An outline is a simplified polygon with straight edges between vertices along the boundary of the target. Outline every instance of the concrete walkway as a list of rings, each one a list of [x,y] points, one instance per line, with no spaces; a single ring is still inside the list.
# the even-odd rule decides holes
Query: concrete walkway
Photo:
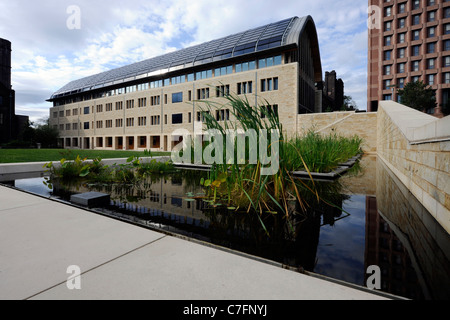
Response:
[[[314,300],[334,299],[345,300],[353,299],[362,300],[385,299],[385,296],[284,269],[278,266],[211,246],[153,231],[105,217],[85,210],[6,187],[0,186],[0,299],[38,299],[51,300],[96,299],[201,300]],[[74,265],[79,266],[82,276],[68,283],[81,285],[81,289],[69,289],[67,283],[69,276],[68,267]]]

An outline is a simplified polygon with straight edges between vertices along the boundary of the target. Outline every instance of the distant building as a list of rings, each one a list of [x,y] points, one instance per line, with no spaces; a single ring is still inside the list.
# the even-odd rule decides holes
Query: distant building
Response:
[[[325,73],[325,76],[323,88],[323,112],[330,111],[338,111],[342,109],[344,102],[344,83],[342,79],[338,79],[335,70]]]
[[[445,0],[413,0],[409,1],[399,0],[369,0],[369,6],[378,6],[381,10],[381,21],[380,28],[369,28],[368,61],[368,100],[367,111],[377,111],[379,100],[390,100],[401,102],[396,90],[403,88],[407,82],[422,81],[436,90],[437,107],[426,111],[437,116],[442,116],[441,107],[450,102],[450,2]]]
[[[19,116],[15,114],[15,92],[12,88],[11,81],[11,42],[4,39],[0,39],[0,143],[5,143],[17,138],[21,130],[28,121],[28,116]]]

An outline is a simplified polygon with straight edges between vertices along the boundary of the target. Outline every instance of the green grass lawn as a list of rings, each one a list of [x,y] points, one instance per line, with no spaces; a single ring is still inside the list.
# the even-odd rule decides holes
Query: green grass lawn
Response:
[[[103,159],[122,158],[127,158],[131,156],[145,157],[150,155],[143,152],[135,151],[123,151],[119,150],[115,151],[99,150],[75,150],[51,149],[0,149],[0,163],[10,163],[33,162],[43,162],[58,161],[63,158],[70,160],[75,159],[79,154],[81,158],[93,159],[99,157]],[[160,155],[170,156],[170,152],[152,152],[150,156],[162,156]]]

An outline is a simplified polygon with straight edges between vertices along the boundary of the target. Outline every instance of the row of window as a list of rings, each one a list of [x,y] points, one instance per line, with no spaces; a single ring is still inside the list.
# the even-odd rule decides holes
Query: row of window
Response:
[[[277,76],[272,78],[264,79],[261,80],[261,92],[278,90],[279,85]],[[246,82],[241,82],[237,84],[237,94],[249,94],[253,93],[253,81],[248,81]],[[228,96],[230,93],[230,85],[216,86],[215,97],[221,97]],[[201,100],[210,98],[210,88],[199,88],[197,91],[197,99]],[[83,114],[86,115],[94,112],[95,109],[97,113],[103,112],[103,105],[99,104],[95,108],[87,106],[83,108]],[[183,92],[172,93],[172,103],[179,103],[183,102]],[[64,115],[64,111],[60,111],[59,116],[62,117],[67,116],[65,117],[71,116],[71,111],[73,116],[78,115],[78,109],[76,108],[66,111]],[[150,106],[160,105],[161,100],[159,95],[150,97]],[[131,99],[126,101],[125,100],[126,109],[132,109],[135,105],[135,99]],[[147,107],[147,98],[138,98],[138,107]],[[115,102],[115,110],[123,110],[123,101]],[[111,102],[106,105],[106,111],[113,111],[113,105]],[[192,91],[188,90],[188,101],[192,101]],[[168,104],[168,99],[167,95],[164,95],[164,103]],[[57,118],[59,113],[55,112],[53,114],[53,118]]]
[[[212,69],[205,70],[197,72],[163,79],[125,87],[109,90],[94,94],[87,94],[73,98],[71,98],[64,100],[62,99],[54,102],[54,106],[56,106],[73,103],[94,99],[118,95],[140,91],[173,85],[188,82],[222,76],[233,73],[233,65],[234,67],[234,72],[237,73],[274,66],[282,64],[282,56],[280,55],[259,59]]]
[[[416,10],[421,8],[421,0],[414,0],[412,2],[411,0],[411,5],[408,9],[407,6],[408,2],[404,3],[401,3],[397,5],[397,14],[401,14],[407,12],[409,8],[409,10]],[[389,17],[393,15],[394,14],[393,9],[394,11],[394,6],[387,6],[389,7],[385,7],[384,14],[385,17]],[[423,1],[427,1],[425,2],[427,6],[432,6],[437,4],[437,0],[422,0]],[[390,0],[386,0],[384,2],[389,4]],[[448,0],[443,1],[447,3]],[[448,17],[450,16],[446,16],[444,17]]]
[[[383,89],[385,90],[393,88],[396,88],[403,89],[406,83],[406,78],[398,78],[396,83],[394,84],[391,79],[390,81],[389,79],[383,81]],[[437,84],[437,74],[428,74],[425,78],[425,83],[431,86],[432,85]],[[448,73],[443,73],[442,76],[441,83],[444,84],[450,84],[450,73],[446,72]],[[411,77],[411,82],[416,82],[420,80],[420,76],[415,76]]]
[[[95,129],[102,129],[105,122],[105,128],[113,128],[113,119],[110,120],[102,120],[83,123],[83,129],[88,130],[95,125]],[[269,105],[263,108],[261,112],[261,117],[264,118],[271,116],[278,117],[278,105]],[[221,109],[216,111],[215,117],[217,121],[230,121],[230,109]],[[69,123],[65,124],[59,124],[59,131],[68,130],[66,131],[74,130],[78,130],[80,124],[76,123]],[[176,114],[172,114],[172,120],[171,124],[183,124],[183,113],[178,113]],[[161,124],[161,116],[159,115],[149,117],[152,126]],[[147,116],[142,116],[137,118],[137,125],[140,127],[147,126]],[[125,119],[125,123],[126,127],[135,127],[135,117],[130,117]],[[201,111],[197,113],[197,121],[204,122],[205,118],[205,113],[209,113],[209,111]],[[124,126],[124,119],[120,118],[115,120],[115,127],[119,128]],[[192,113],[188,112],[188,123],[192,123]],[[164,115],[164,124],[168,125],[168,115]],[[58,125],[53,127],[58,128]]]
[[[406,40],[407,34],[406,32],[403,33],[398,33],[396,36],[398,45],[399,44],[406,43],[407,39]],[[384,41],[383,45],[385,46],[389,46],[394,44],[393,37],[395,36],[390,35],[384,37]],[[427,37],[431,38],[436,37],[436,27],[431,27],[427,28]],[[415,30],[411,32],[411,41],[419,40],[421,39],[420,34],[420,30]],[[446,24],[445,27],[445,34],[450,34],[450,24]]]
[[[425,53],[425,54],[429,54],[436,53],[437,51],[437,42],[431,42],[426,44]],[[420,55],[421,50],[421,46],[419,45],[414,45],[416,46],[411,46],[411,56],[416,56]],[[388,61],[393,59],[393,50],[385,50],[383,54],[384,55],[383,57],[384,61]],[[397,51],[397,58],[400,58],[405,57],[406,53],[406,48],[399,48]],[[450,51],[450,40],[447,40],[443,41],[443,46],[442,51]]]
[[[437,67],[437,58],[430,58],[425,61],[426,62],[425,67],[428,70],[436,69]],[[414,72],[419,71],[421,70],[420,66],[421,62],[420,60],[415,60],[417,61],[411,61],[410,64],[410,72]],[[392,69],[393,69],[393,65],[385,65],[383,68],[383,75],[390,75],[394,73]],[[396,73],[402,73],[406,72],[406,63],[397,63]],[[443,57],[443,62],[442,67],[450,67],[450,56],[445,56],[447,57]]]

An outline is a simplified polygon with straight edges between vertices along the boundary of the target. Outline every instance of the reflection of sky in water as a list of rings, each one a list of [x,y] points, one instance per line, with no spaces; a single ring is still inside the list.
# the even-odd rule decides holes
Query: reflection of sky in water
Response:
[[[44,180],[43,176],[38,178],[24,179],[15,180],[15,187],[29,192],[41,195],[41,196],[50,197],[51,195],[52,190],[48,188],[49,187],[43,184]]]
[[[365,227],[366,196],[360,195],[353,195],[347,200],[343,202],[343,209],[351,215],[334,223],[334,226],[327,225],[321,226],[317,257],[317,263],[314,272],[338,279],[364,285],[364,279]],[[343,212],[342,216],[347,215]]]

